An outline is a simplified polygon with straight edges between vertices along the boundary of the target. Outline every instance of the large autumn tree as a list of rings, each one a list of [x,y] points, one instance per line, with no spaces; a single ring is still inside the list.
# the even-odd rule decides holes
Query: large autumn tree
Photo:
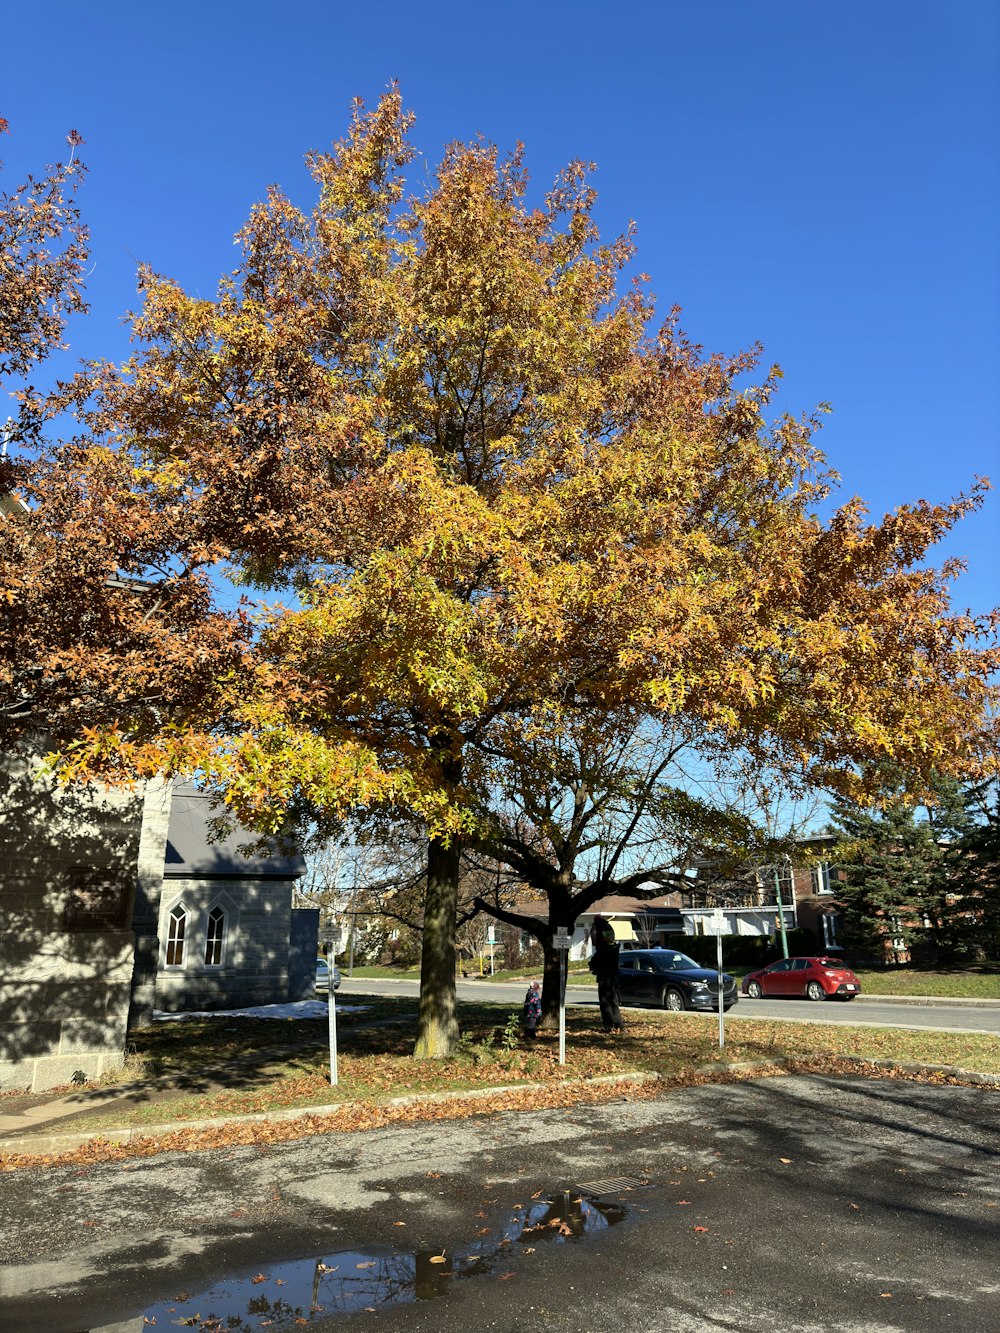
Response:
[[[93,375],[94,405],[84,420],[94,448],[129,460],[134,484],[201,535],[202,551],[248,584],[289,590],[260,625],[252,664],[202,718],[156,736],[131,735],[127,717],[63,752],[65,775],[154,771],[165,764],[195,767],[241,820],[269,833],[333,827],[346,816],[417,820],[428,838],[418,1056],[442,1056],[453,1048],[455,908],[462,846],[492,828],[499,755],[521,754],[519,782],[545,781],[529,763],[535,741],[600,731],[619,709],[673,722],[815,785],[857,792],[861,767],[890,757],[911,774],[977,764],[992,655],[981,643],[982,625],[948,611],[947,574],[921,568],[928,548],[982,497],[980,489],[950,505],[907,505],[873,525],[853,500],[824,522],[817,514],[831,487],[808,420],[773,415],[777,371],[756,376],[757,355],[706,356],[680,333],[675,312],[658,325],[644,280],[623,281],[634,254],[632,236],[601,242],[586,166],[572,164],[543,198],[531,197],[520,150],[505,158],[485,141],[451,144],[433,176],[415,172],[415,195],[406,195],[410,121],[393,90],[370,113],[358,105],[348,137],[309,159],[319,198],[309,214],[272,189],[241,232],[242,261],[211,301],[190,296],[174,282],[144,272],[132,361]]]

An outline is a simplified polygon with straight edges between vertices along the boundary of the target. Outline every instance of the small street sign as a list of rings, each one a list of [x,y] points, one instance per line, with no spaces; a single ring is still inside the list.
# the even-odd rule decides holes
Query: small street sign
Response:
[[[556,930],[553,940],[553,945],[556,950],[568,950],[571,945],[571,939],[569,931],[563,927]]]
[[[705,923],[706,933],[716,935],[729,935],[731,931],[723,909],[715,909]]]
[[[327,931],[327,942],[334,950],[339,949],[342,941],[342,930],[338,927],[333,927]]]

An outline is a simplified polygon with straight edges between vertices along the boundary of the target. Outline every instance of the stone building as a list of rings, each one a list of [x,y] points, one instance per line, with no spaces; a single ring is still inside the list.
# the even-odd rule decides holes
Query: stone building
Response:
[[[318,912],[291,908],[292,890],[303,866],[298,859],[241,856],[237,848],[247,834],[210,847],[207,835],[208,802],[191,789],[154,781],[131,791],[94,787],[61,789],[37,774],[38,760],[25,750],[0,762],[0,1087],[40,1090],[68,1082],[78,1073],[91,1080],[122,1064],[128,1028],[150,1019],[154,1008],[172,1010],[231,1007],[301,998],[313,995]]]
[[[131,791],[58,787],[36,777],[37,759],[26,753],[6,756],[0,767],[0,1088],[27,1087],[38,1090],[70,1081],[78,1071],[92,1079],[122,1063],[132,984],[135,943],[132,914],[137,889],[155,893],[162,878],[170,799],[169,788],[158,782]]]
[[[210,801],[188,784],[174,789],[161,878],[156,897],[139,891],[134,919],[144,964],[138,967],[133,1002],[133,1025],[147,1017],[152,1007],[168,1011],[224,1009],[308,998],[314,996],[319,910],[293,907],[293,892],[306,867],[303,858],[241,852],[252,836],[239,829],[221,841],[209,841]],[[151,964],[155,961],[155,983],[150,996]]]

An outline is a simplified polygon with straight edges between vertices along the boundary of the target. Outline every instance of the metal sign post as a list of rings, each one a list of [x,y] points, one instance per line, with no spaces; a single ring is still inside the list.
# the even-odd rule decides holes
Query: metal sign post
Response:
[[[775,866],[774,875],[776,898],[778,913],[778,924],[782,945],[783,957],[787,959],[789,955],[785,917],[785,912],[782,895],[780,874],[779,869]]]
[[[487,941],[490,947],[490,976],[494,975],[495,969],[494,961],[495,939],[495,926],[489,926],[487,934]]]
[[[335,955],[341,944],[342,933],[337,927],[330,931],[325,943],[325,950],[328,967],[328,1014],[330,1069],[330,1084],[335,1087],[338,1083],[338,1070],[336,1012],[334,977]]]
[[[568,953],[571,942],[569,931],[565,928],[559,928],[554,934],[553,947],[561,953],[561,962],[559,1026],[559,1065],[565,1064],[565,1013],[566,991],[568,976]]]
[[[719,1036],[719,1046],[720,1050],[724,1048],[724,1039],[723,953],[722,936],[728,932],[724,912],[720,909],[716,909],[713,914],[711,928],[717,939],[718,1002]]]

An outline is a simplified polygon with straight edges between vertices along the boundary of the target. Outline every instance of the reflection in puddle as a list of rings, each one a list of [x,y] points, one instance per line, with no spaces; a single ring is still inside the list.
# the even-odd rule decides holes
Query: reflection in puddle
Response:
[[[248,1333],[266,1327],[278,1331],[308,1323],[312,1315],[354,1314],[419,1300],[434,1299],[445,1295],[454,1279],[509,1270],[511,1255],[532,1252],[539,1244],[561,1244],[594,1235],[621,1221],[627,1212],[622,1206],[588,1199],[569,1190],[516,1211],[501,1229],[479,1238],[455,1255],[445,1252],[341,1251],[320,1257],[272,1266],[251,1276],[226,1279],[200,1294],[179,1293],[173,1300],[153,1304],[135,1319],[134,1329],[189,1327],[208,1333]],[[133,1323],[114,1325],[115,1330],[132,1329]]]

